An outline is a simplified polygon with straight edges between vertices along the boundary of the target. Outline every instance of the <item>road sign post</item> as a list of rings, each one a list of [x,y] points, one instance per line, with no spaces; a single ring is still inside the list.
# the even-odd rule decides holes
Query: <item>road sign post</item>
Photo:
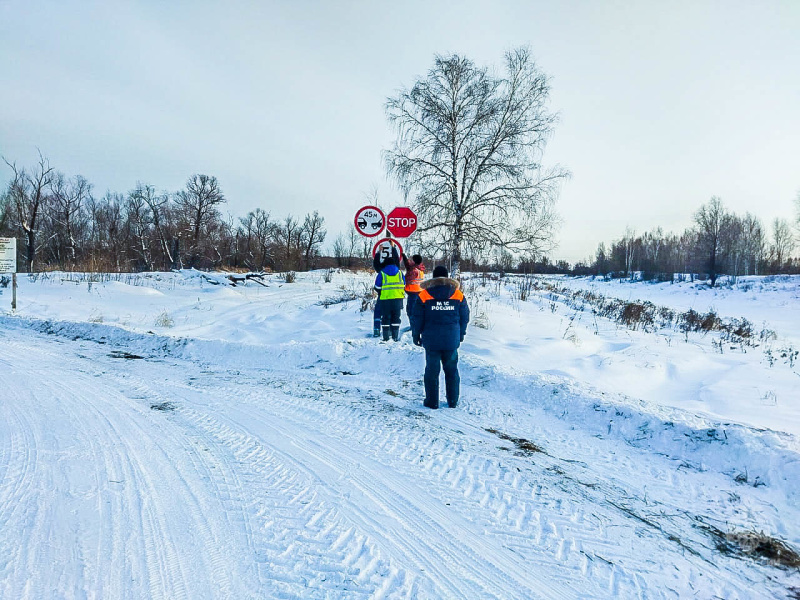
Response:
[[[378,207],[369,205],[361,208],[355,213],[354,224],[358,233],[366,237],[374,237],[379,235],[384,231],[386,219],[384,214]]]
[[[16,238],[0,238],[0,273],[12,273],[12,310],[16,310],[16,298],[17,286],[16,273],[17,269],[16,252]]]
[[[417,228],[417,218],[415,213],[408,207],[396,207],[387,215],[387,231],[396,237],[401,238],[408,238]]]

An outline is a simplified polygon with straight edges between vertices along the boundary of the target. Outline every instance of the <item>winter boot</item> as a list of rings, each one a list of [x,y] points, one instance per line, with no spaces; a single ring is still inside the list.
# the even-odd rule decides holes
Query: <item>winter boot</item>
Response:
[[[399,325],[392,325],[391,328],[391,336],[393,340],[393,341],[398,342],[400,338],[400,329]]]
[[[381,336],[381,331],[380,327],[376,327],[373,331],[373,337],[377,338]]]

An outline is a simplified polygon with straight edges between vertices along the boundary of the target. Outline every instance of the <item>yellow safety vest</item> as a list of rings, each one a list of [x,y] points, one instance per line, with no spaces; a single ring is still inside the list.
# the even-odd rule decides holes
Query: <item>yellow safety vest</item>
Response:
[[[385,272],[381,271],[382,279],[382,284],[379,298],[382,300],[395,299],[401,299],[405,297],[404,286],[402,275],[399,271],[396,275],[387,275]]]

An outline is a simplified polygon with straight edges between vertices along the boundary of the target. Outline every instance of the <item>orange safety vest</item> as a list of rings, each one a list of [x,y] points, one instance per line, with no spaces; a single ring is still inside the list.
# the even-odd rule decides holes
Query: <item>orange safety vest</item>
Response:
[[[406,281],[405,292],[418,293],[422,291],[420,285],[424,278],[424,270],[420,265],[408,271],[406,275]]]

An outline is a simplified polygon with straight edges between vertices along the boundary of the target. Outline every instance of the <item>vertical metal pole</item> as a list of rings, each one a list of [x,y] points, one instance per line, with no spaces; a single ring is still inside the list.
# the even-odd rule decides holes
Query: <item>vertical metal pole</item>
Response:
[[[12,311],[16,310],[17,282],[16,271],[12,275]]]

